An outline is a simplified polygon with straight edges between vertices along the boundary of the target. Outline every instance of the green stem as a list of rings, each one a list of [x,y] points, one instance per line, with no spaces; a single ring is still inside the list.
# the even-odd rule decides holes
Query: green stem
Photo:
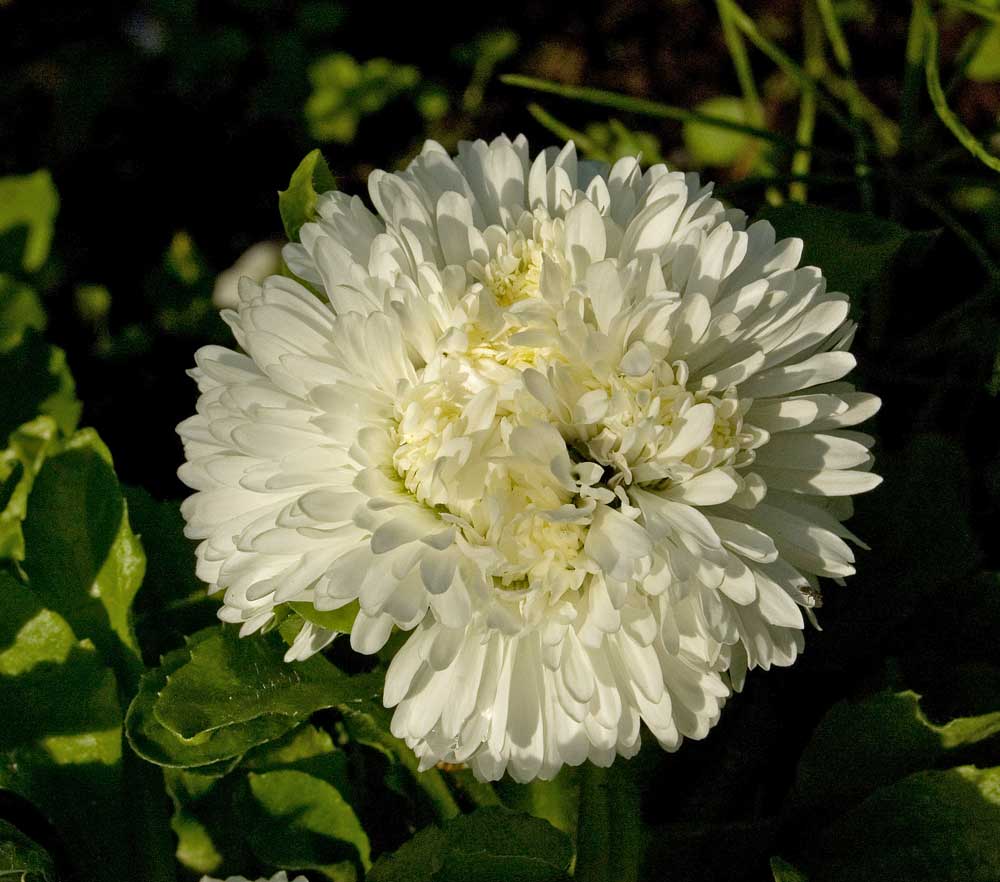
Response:
[[[1000,11],[986,7],[972,0],[941,0],[942,5],[950,6],[957,9],[976,15],[984,19],[1000,23]]]
[[[850,72],[852,65],[852,61],[848,45],[834,8],[832,0],[815,0],[821,18],[826,35],[838,63],[844,72]]]
[[[725,0],[715,0],[724,37],[732,59],[743,98],[746,119],[756,125],[763,125],[765,117],[764,108],[756,85],[745,42],[739,30],[735,25],[729,13],[729,9]]]
[[[905,64],[901,105],[901,150],[907,155],[911,155],[913,151],[915,133],[919,110],[919,103],[923,77],[923,62],[925,50],[925,32],[919,2],[914,2],[909,22],[905,55]]]
[[[803,21],[805,52],[805,69],[811,76],[820,76],[825,68],[825,62],[823,57],[822,36],[812,4],[807,2],[803,9]],[[796,130],[796,141],[811,145],[815,128],[816,112],[816,90],[801,90],[799,114]],[[810,172],[811,155],[809,151],[799,150],[794,154],[791,167],[792,174],[798,178],[807,176]],[[789,200],[803,203],[807,201],[807,184],[802,180],[796,180],[789,185]]]
[[[573,86],[517,74],[510,74],[499,77],[504,84],[556,95],[561,97],[655,118],[698,123],[737,132],[766,141],[782,145],[790,149],[812,149],[807,145],[799,145],[783,135],[755,126],[645,99],[637,98],[591,87]],[[825,151],[835,156],[843,156],[835,151]]]
[[[853,132],[851,120],[842,114],[839,108],[822,93],[815,78],[811,76],[789,56],[762,33],[752,18],[733,0],[722,0],[726,5],[728,13],[735,24],[754,45],[803,89],[815,92],[818,106],[846,131]]]
[[[611,768],[603,769],[588,762],[581,768],[580,783],[579,818],[577,828],[577,853],[574,879],[578,882],[637,882],[640,873],[642,848],[639,789],[626,762],[620,759]]]
[[[571,140],[590,158],[611,162],[612,159],[605,150],[596,144],[584,133],[577,130],[562,122],[538,104],[532,103],[527,106],[528,111],[535,120],[558,138],[565,141]]]
[[[924,27],[926,43],[926,50],[924,62],[927,88],[933,106],[939,118],[965,148],[988,167],[996,171],[1000,171],[1000,158],[990,153],[960,120],[948,104],[940,78],[938,51],[938,29],[934,18],[925,0],[918,0],[916,6]]]

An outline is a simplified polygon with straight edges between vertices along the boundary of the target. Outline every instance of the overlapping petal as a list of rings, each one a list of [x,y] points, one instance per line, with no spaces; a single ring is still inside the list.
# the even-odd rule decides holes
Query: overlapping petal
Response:
[[[326,193],[284,260],[298,277],[325,292],[325,301],[287,277],[241,284],[239,306],[226,317],[244,354],[209,346],[197,355],[198,413],[179,427],[188,460],[179,474],[195,492],[183,506],[190,536],[199,540],[198,573],[225,598],[219,617],[256,631],[288,600],[331,611],[357,601],[361,607],[349,640],[358,652],[378,652],[396,627],[411,633],[386,674],[385,702],[396,709],[392,728],[426,764],[467,761],[480,777],[551,778],[565,763],[609,762],[638,750],[641,721],[667,750],[706,734],[749,668],[791,664],[802,649],[804,619],[819,602],[819,577],[841,579],[854,572],[849,496],[874,488],[870,437],[852,428],[876,412],[879,402],[843,380],[854,366],[847,296],[829,291],[819,269],[798,266],[802,244],[723,206],[695,176],[624,159],[611,166],[577,160],[572,144],[532,156],[521,138],[463,144],[454,158],[431,142],[403,173],[373,173],[368,188],[374,211],[342,193]],[[293,660],[319,650],[335,635],[308,624],[288,653]]]

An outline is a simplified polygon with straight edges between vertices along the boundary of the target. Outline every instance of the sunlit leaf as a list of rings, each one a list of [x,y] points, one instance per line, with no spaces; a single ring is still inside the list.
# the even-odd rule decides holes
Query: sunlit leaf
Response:
[[[282,770],[262,773],[252,772],[248,775],[248,783],[256,804],[249,840],[255,853],[267,864],[292,869],[299,868],[320,870],[330,879],[352,882],[360,877],[359,867],[366,870],[370,865],[370,849],[368,838],[350,805],[330,782],[296,770]]]
[[[50,174],[44,169],[32,174],[0,178],[0,237],[21,228],[26,229],[26,237],[21,264],[26,271],[37,271],[47,259],[52,239],[55,219],[59,209],[59,199]]]
[[[26,547],[25,567],[32,589],[45,604],[65,617],[77,634],[90,638],[123,679],[131,682],[138,674],[138,649],[131,625],[131,603],[140,586],[145,568],[145,556],[129,525],[126,507],[106,448],[93,430],[83,430],[70,439],[59,453],[48,458],[36,477],[23,527]]]
[[[291,241],[296,241],[302,225],[314,219],[318,194],[335,189],[336,182],[320,150],[316,149],[306,155],[292,175],[287,189],[278,193],[279,210],[287,237]]]

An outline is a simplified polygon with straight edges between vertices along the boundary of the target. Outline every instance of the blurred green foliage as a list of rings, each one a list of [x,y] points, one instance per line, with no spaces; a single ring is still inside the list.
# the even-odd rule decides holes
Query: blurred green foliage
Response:
[[[993,540],[1000,511],[1000,454],[994,433],[1000,388],[1000,184],[993,168],[1000,132],[997,4],[951,1],[897,5],[862,2],[652,4],[606,10],[516,7],[499,20],[483,9],[448,17],[415,6],[387,30],[384,11],[319,2],[153,0],[108,10],[10,0],[0,6],[7,69],[0,99],[0,251],[0,706],[8,713],[0,737],[0,874],[33,882],[139,879],[149,882],[290,869],[329,879],[565,879],[771,880],[992,880],[1000,877],[1000,648],[1000,560]],[[690,170],[710,169],[722,195],[806,241],[805,257],[852,297],[864,383],[887,401],[877,427],[885,488],[859,504],[855,529],[872,544],[848,590],[830,590],[820,632],[795,668],[752,678],[710,738],[670,757],[652,747],[614,769],[618,802],[604,801],[605,832],[577,824],[578,799],[608,789],[610,780],[569,769],[551,783],[478,785],[463,768],[420,771],[377,700],[384,659],[367,666],[336,641],[324,655],[290,668],[281,659],[308,611],[289,607],[279,628],[251,642],[214,622],[215,603],[195,577],[172,474],[181,456],[171,428],[192,406],[182,373],[196,345],[227,340],[211,296],[216,276],[252,243],[297,231],[314,215],[317,195],[335,184],[356,192],[371,166],[401,164],[430,136],[452,149],[460,138],[525,128],[536,141],[573,136],[584,155],[609,162],[630,153]],[[525,108],[525,93],[496,81],[502,70],[519,70],[546,103]],[[334,145],[308,154],[277,201],[269,196],[316,141]],[[440,33],[412,39],[433,17]]]

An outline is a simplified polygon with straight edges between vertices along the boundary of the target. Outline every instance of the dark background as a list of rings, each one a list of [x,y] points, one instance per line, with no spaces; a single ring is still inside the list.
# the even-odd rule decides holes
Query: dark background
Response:
[[[305,152],[320,145],[342,189],[360,193],[371,168],[398,166],[431,134],[452,148],[460,137],[526,133],[536,146],[554,140],[525,109],[534,96],[489,76],[481,102],[462,103],[484,45],[507,46],[495,69],[598,87],[690,108],[714,96],[740,93],[713,4],[675,0],[640,2],[410,4],[163,0],[94,3],[0,0],[0,176],[50,168],[61,198],[53,257],[39,281],[49,318],[48,337],[66,350],[84,408],[83,425],[94,425],[112,450],[120,479],[167,500],[184,494],[174,473],[183,456],[173,428],[195,405],[194,385],[183,376],[198,345],[229,338],[209,301],[214,277],[254,242],[282,236],[276,196]],[[913,232],[886,270],[865,275],[866,252],[859,249],[852,293],[859,320],[857,385],[883,396],[885,407],[875,422],[877,466],[886,484],[860,502],[852,528],[872,545],[845,589],[828,586],[821,633],[809,635],[808,651],[796,668],[753,676],[710,737],[659,764],[643,803],[647,823],[721,825],[661,845],[671,855],[712,853],[726,873],[710,864],[677,878],[744,878],[727,857],[745,838],[765,836],[788,852],[818,819],[781,812],[803,744],[823,713],[838,699],[883,685],[908,686],[925,694],[925,709],[940,719],[995,709],[1000,687],[996,569],[1000,466],[996,436],[997,279],[989,275],[1000,241],[997,177],[972,159],[936,120],[923,96],[917,137],[909,150],[875,160],[873,213]],[[321,140],[309,126],[310,65],[336,51],[362,62],[379,56],[417,69],[420,85],[361,118],[355,136],[344,143]],[[899,119],[909,3],[857,3],[858,14],[846,24],[859,86],[889,119]],[[614,118],[653,137],[664,159],[681,167],[699,168],[677,124],[543,97],[543,105],[577,128]],[[753,58],[771,129],[794,133],[798,98],[786,79],[756,53]],[[794,58],[801,55],[800,3],[774,0],[743,5]],[[951,95],[952,105],[973,132],[995,127],[1000,101],[996,83],[963,82]],[[703,170],[752,216],[767,195],[761,167],[739,163]],[[813,162],[816,173],[850,173],[850,139],[820,113],[815,142],[843,156]],[[860,212],[857,188],[819,178],[810,185],[810,203]],[[944,67],[969,33],[969,21],[957,18],[941,24]],[[80,304],[81,285],[105,286],[111,304],[92,316]],[[850,217],[831,216],[846,242],[866,243]],[[433,118],[421,111],[421,94],[447,98],[447,112]],[[972,186],[987,193],[978,203],[962,195]],[[987,256],[977,258],[964,239],[972,239]],[[759,864],[748,864],[745,878],[759,878]],[[853,246],[832,244],[839,259]]]

